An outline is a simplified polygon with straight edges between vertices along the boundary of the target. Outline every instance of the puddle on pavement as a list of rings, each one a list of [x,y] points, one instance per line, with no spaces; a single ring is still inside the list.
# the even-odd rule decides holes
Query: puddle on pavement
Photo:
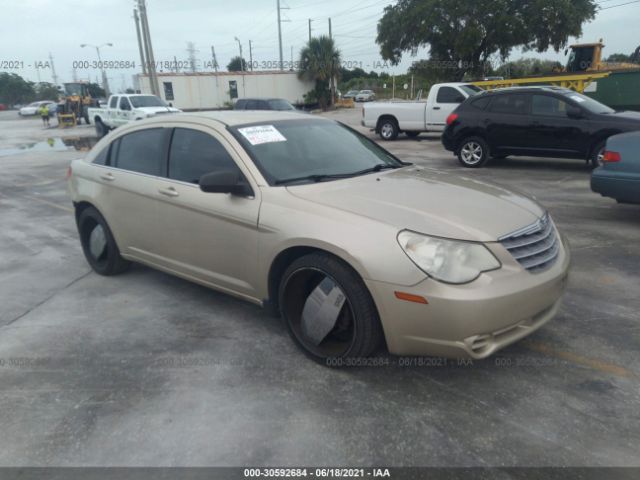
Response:
[[[74,151],[88,152],[99,140],[95,137],[67,137],[65,138],[48,138],[46,141],[26,143],[13,148],[0,149],[0,157],[32,152],[45,152]]]

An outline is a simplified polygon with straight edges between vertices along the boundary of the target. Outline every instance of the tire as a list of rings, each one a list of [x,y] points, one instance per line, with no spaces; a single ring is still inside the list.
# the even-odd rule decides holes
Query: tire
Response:
[[[419,136],[420,132],[410,131],[404,133],[410,138],[415,138]]]
[[[77,224],[83,252],[87,261],[95,272],[101,275],[108,276],[120,274],[129,268],[130,262],[122,258],[112,233],[102,215],[94,207],[88,207],[82,211],[78,217]],[[103,244],[102,249],[99,248],[101,243]],[[97,231],[100,227],[101,232]]]
[[[591,164],[593,168],[597,168],[603,164],[602,159],[602,155],[605,149],[606,144],[605,140],[597,144],[592,151],[589,159]]]
[[[398,135],[399,131],[398,125],[395,119],[391,118],[386,118],[381,120],[379,124],[379,133],[381,138],[386,141],[392,141],[396,139]]]
[[[295,260],[283,274],[279,289],[279,309],[291,337],[304,353],[315,361],[330,366],[341,366],[340,359],[368,356],[375,351],[382,342],[383,333],[376,307],[370,294],[363,281],[353,269],[341,260],[327,253],[319,252],[306,255]],[[340,289],[339,294],[344,294],[344,302],[330,331],[316,345],[303,331],[303,310],[310,296],[325,279]]]
[[[109,130],[107,126],[102,122],[100,118],[96,118],[95,123],[96,134],[98,138],[102,138],[103,137],[107,134]]]
[[[464,139],[459,145],[457,151],[457,155],[460,162],[464,167],[471,168],[478,168],[483,166],[487,162],[488,156],[488,147],[485,141],[480,137],[475,136]]]
[[[90,125],[90,118],[88,112],[85,111],[83,117],[84,121],[86,125]]]

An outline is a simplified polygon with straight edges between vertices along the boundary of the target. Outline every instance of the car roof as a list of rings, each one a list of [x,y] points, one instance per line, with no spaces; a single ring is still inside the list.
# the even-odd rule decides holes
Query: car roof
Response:
[[[266,101],[277,100],[281,100],[285,101],[289,103],[288,100],[282,98],[274,97],[242,97],[244,98],[240,98],[236,101],[245,100],[262,100]]]
[[[216,111],[172,114],[169,116],[161,116],[143,121],[146,123],[161,123],[169,121],[174,118],[179,118],[185,120],[192,120],[198,122],[205,120],[213,120],[221,123],[227,126],[232,126],[255,123],[279,121],[284,120],[309,120],[310,116],[308,114],[289,111],[257,110],[225,110],[223,111]],[[321,121],[330,121],[332,120],[317,116],[311,118]],[[140,122],[135,122],[135,124],[140,124]]]
[[[576,93],[575,91],[567,88],[550,85],[541,85],[537,86],[519,86],[507,87],[484,91],[489,94],[514,93],[521,93],[544,92],[558,93],[561,94]]]

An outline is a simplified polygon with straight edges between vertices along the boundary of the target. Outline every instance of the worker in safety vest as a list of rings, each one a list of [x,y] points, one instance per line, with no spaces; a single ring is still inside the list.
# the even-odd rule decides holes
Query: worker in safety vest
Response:
[[[44,126],[48,126],[50,125],[49,120],[49,110],[47,104],[43,104],[39,109],[39,112],[42,119],[43,123]]]

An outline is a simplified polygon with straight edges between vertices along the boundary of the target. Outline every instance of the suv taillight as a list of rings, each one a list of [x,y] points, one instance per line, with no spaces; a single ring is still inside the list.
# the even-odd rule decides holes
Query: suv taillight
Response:
[[[617,162],[621,161],[621,157],[620,153],[612,151],[604,151],[602,159],[603,162]]]
[[[455,113],[452,113],[447,117],[446,122],[447,125],[451,125],[453,122],[457,120],[459,116]]]

